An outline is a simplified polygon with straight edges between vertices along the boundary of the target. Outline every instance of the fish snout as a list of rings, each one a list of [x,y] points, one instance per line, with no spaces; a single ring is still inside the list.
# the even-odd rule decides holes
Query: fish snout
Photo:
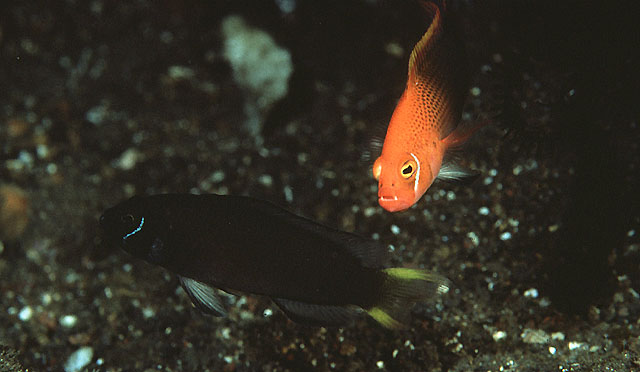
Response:
[[[390,212],[394,212],[401,211],[408,209],[411,205],[411,203],[399,197],[393,188],[389,187],[380,187],[378,194],[378,200],[381,207]]]

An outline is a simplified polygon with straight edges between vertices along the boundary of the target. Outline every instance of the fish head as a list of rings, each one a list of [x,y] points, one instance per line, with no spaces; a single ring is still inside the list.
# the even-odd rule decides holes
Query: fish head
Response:
[[[427,189],[428,185],[424,185],[420,178],[421,164],[419,157],[412,153],[406,152],[402,152],[389,156],[380,156],[375,162],[373,168],[373,176],[378,182],[378,200],[381,207],[388,211],[393,212],[402,211],[407,209],[417,202]]]
[[[170,227],[163,215],[163,211],[159,209],[145,197],[135,196],[130,199],[122,202],[104,212],[100,218],[100,224],[104,234],[104,239],[108,244],[118,246],[130,254],[134,256],[156,264],[161,264],[167,260],[168,250],[164,247]]]

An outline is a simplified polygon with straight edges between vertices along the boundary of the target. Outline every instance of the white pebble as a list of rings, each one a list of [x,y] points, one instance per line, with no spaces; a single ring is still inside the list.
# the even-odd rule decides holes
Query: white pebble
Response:
[[[526,297],[531,298],[537,298],[539,294],[537,289],[535,288],[530,288],[525,291],[523,295]]]
[[[573,350],[579,348],[581,348],[583,345],[583,343],[579,342],[569,342],[568,345],[569,350]]]
[[[506,338],[507,334],[506,332],[502,331],[497,331],[492,334],[493,339],[497,342],[501,340]]]
[[[551,335],[552,339],[555,340],[563,341],[565,338],[565,337],[564,333],[560,332],[553,332]]]
[[[512,236],[513,235],[509,232],[505,232],[500,235],[500,239],[504,241],[509,240]]]
[[[487,207],[484,206],[478,209],[478,213],[481,215],[488,215],[490,211]]]
[[[168,73],[169,77],[175,80],[187,80],[191,79],[195,77],[195,71],[189,67],[181,66],[173,65],[175,66],[170,66],[168,69]]]
[[[270,175],[266,174],[260,175],[258,181],[263,185],[267,187],[271,187],[273,183],[273,179]]]
[[[220,170],[218,170],[214,172],[209,176],[209,180],[214,183],[222,182],[225,178],[225,174],[224,171]]]
[[[268,308],[263,311],[263,316],[265,317],[269,317],[273,315],[273,311],[270,309]]]
[[[556,348],[552,346],[551,345],[548,349],[550,354],[554,355],[556,352]]]
[[[474,246],[478,246],[480,241],[479,238],[475,232],[472,231],[467,233],[467,237],[471,240],[474,245]]]
[[[523,167],[521,165],[517,165],[517,166],[513,168],[513,174],[517,176],[518,175],[523,171]]]
[[[149,307],[146,307],[142,309],[142,314],[145,320],[153,317],[155,315],[155,311],[153,308]]]
[[[93,348],[86,346],[79,349],[70,355],[66,362],[64,366],[65,372],[73,372],[80,371],[84,367],[90,363],[93,357]]]
[[[62,317],[59,320],[60,325],[61,325],[66,328],[70,328],[74,326],[77,322],[77,317],[74,315],[66,315]]]
[[[399,234],[401,230],[400,229],[397,225],[393,224],[393,226],[392,224],[390,228],[391,232],[395,235],[397,235]]]
[[[143,156],[141,152],[134,148],[130,148],[122,153],[119,159],[115,161],[115,167],[124,170],[130,170],[134,168],[137,162],[141,161]]]
[[[544,331],[539,329],[537,330],[526,328],[521,335],[523,342],[530,344],[543,344],[549,342],[549,336]]]
[[[32,316],[33,315],[33,311],[31,307],[30,306],[26,306],[22,308],[18,315],[20,320],[24,321],[28,321]]]
[[[378,361],[376,364],[379,369],[385,368],[384,367],[384,362],[382,361]]]
[[[471,95],[475,96],[476,97],[480,95],[481,93],[481,89],[478,87],[472,87],[470,90]]]
[[[289,185],[285,185],[283,189],[284,197],[285,195],[285,200],[289,203],[291,203],[293,200],[293,193],[292,189]]]

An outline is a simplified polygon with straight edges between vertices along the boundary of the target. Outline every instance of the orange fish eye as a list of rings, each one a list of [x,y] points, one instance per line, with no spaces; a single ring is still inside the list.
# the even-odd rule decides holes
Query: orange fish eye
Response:
[[[401,175],[404,179],[408,179],[413,176],[417,168],[417,163],[413,160],[407,160],[402,166],[400,171]]]
[[[380,175],[382,166],[380,160],[380,158],[377,158],[375,162],[372,170],[373,176],[376,180],[379,180]]]

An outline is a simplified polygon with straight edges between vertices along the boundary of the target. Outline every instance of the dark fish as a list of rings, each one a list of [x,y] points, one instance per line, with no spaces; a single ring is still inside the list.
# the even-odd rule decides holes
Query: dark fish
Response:
[[[164,194],[151,196],[136,196],[104,212],[100,220],[107,242],[119,246],[132,255],[163,267],[177,274],[183,287],[196,307],[202,311],[217,316],[227,314],[214,288],[233,293],[242,292],[268,296],[294,321],[318,325],[343,325],[361,308],[385,327],[400,328],[414,302],[448,291],[448,280],[428,271],[405,268],[384,268],[385,249],[377,242],[324,226],[289,212],[271,203],[247,197],[214,195]]]

